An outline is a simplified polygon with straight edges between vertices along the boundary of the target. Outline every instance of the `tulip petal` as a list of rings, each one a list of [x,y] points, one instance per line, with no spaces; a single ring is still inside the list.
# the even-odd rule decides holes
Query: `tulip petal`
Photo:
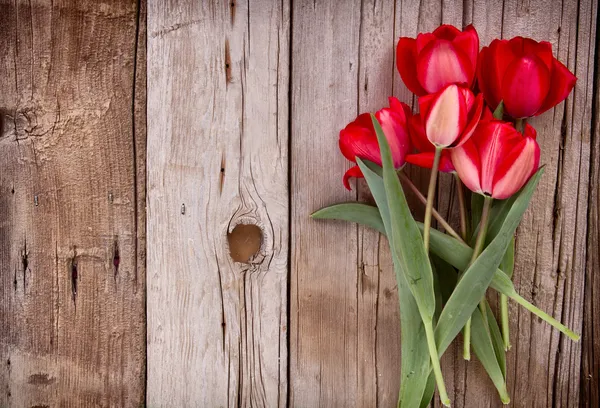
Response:
[[[542,61],[535,55],[522,57],[514,61],[508,68],[503,78],[502,93],[502,100],[504,101],[505,111],[511,116],[515,118],[523,118],[533,116],[540,108],[550,88],[550,73]]]
[[[538,144],[533,138],[525,138],[518,143],[504,159],[501,165],[496,172],[492,194],[493,198],[502,199],[510,197],[520,189],[538,169],[540,157],[540,149]]]
[[[569,69],[558,60],[554,59],[552,73],[550,82],[551,84],[550,89],[540,109],[536,112],[536,116],[550,109],[555,106],[566,98],[575,86],[577,79],[569,70]]]
[[[501,101],[501,94],[499,82],[494,74],[495,73],[493,56],[490,47],[483,47],[480,52],[477,67],[477,84],[487,103],[494,110]]]
[[[390,96],[392,97],[388,97],[389,105],[390,109],[398,114],[402,118],[402,122],[405,123],[407,122],[407,118],[412,114],[411,109],[406,103],[400,102],[396,97]]]
[[[479,49],[479,38],[477,32],[472,24],[464,28],[462,33],[459,32],[452,41],[453,45],[459,50],[461,51],[470,59],[472,67],[476,67]]]
[[[455,38],[461,34],[461,31],[457,28],[451,25],[444,24],[439,26],[436,30],[434,30],[432,34],[437,38],[444,39],[452,42]],[[466,30],[473,25],[471,25],[464,29]]]
[[[365,118],[371,119],[369,114],[361,114],[355,121],[347,125],[344,129],[340,131],[339,146],[342,153],[348,160],[355,161],[356,156],[381,164],[380,153],[376,137],[372,128],[372,121],[371,128],[365,126]]]
[[[450,85],[441,92],[435,95],[434,99],[425,118],[425,128],[427,137],[434,145],[442,147],[450,146],[460,135],[466,121],[466,108],[464,100],[457,85]],[[425,101],[429,103],[429,98]]]
[[[517,57],[524,57],[534,55],[542,60],[549,71],[552,69],[552,62],[554,58],[552,54],[552,47],[550,43],[545,41],[539,42],[529,38],[516,37],[508,41],[514,53]]]
[[[471,84],[474,73],[473,69],[467,56],[456,50],[452,43],[446,40],[438,40],[427,45],[417,57],[417,77],[419,82],[427,92],[433,93],[438,91],[447,85],[455,83],[462,84]]]
[[[375,114],[383,130],[389,145],[392,155],[393,161],[395,168],[400,168],[404,163],[405,157],[410,149],[410,145],[409,136],[406,129],[406,122],[403,111],[399,113],[389,109],[385,108],[380,110]],[[377,151],[378,165],[381,162],[378,143],[375,138],[375,144]],[[357,156],[368,158],[366,156],[358,155]],[[369,146],[369,150],[374,147]]]
[[[416,51],[417,55],[421,53],[424,48],[431,43],[435,41],[436,41],[437,37],[432,33],[421,33],[417,35],[416,40]]]
[[[464,126],[463,131],[461,136],[458,140],[454,142],[453,146],[460,146],[466,142],[473,134],[477,127],[481,119],[484,107],[484,103],[482,94],[480,94],[475,97],[470,110],[468,111],[468,115],[467,124]]]
[[[435,146],[427,139],[420,115],[417,114],[410,117],[408,121],[408,126],[411,143],[414,148],[419,152],[435,152]]]
[[[418,96],[426,95],[427,93],[420,84],[417,77],[417,62],[416,40],[411,38],[401,37],[398,42],[396,53],[396,65],[399,73],[405,85],[410,91]]]
[[[480,172],[481,187],[484,192],[488,194],[492,194],[496,172],[514,146],[518,144],[524,138],[516,130],[513,126],[508,123],[499,121],[492,121],[478,128],[475,140],[480,156],[481,163]]]
[[[423,168],[427,168],[431,169],[433,165],[434,158],[435,152],[423,152],[421,153],[411,154],[406,156],[406,162],[410,163]],[[450,150],[444,150],[440,159],[439,167],[439,171],[444,172],[451,172],[455,171],[450,155]]]
[[[361,171],[359,167],[360,166],[354,166],[345,172],[345,173],[343,177],[343,183],[346,189],[351,190],[353,190],[352,189],[349,183],[349,179],[352,178],[364,178],[364,176]]]
[[[478,151],[475,144],[471,139],[468,142],[461,146],[450,150],[452,162],[461,180],[471,191],[482,194],[484,193],[481,188],[479,171],[480,167],[480,160]]]

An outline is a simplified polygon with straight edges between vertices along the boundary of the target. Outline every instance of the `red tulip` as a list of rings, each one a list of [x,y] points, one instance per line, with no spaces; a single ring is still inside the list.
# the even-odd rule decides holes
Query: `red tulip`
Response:
[[[481,94],[476,97],[470,90],[453,84],[446,87],[436,93],[420,97],[419,101],[420,111],[424,126],[427,139],[437,147],[450,148],[459,146],[467,141],[473,133],[481,117],[484,103]]]
[[[536,139],[536,130],[531,126],[526,124],[524,134],[517,131],[510,123],[499,121],[489,121],[481,124],[469,141],[462,146],[456,148],[451,151],[453,163],[460,178],[467,187],[474,192],[490,196],[497,199],[504,199],[509,197],[520,189],[538,169],[540,157],[540,149]]]
[[[452,25],[442,25],[431,33],[420,33],[416,39],[405,37],[400,38],[397,47],[397,67],[402,79],[409,90],[419,96],[434,93],[450,84],[464,84],[470,87],[475,78],[479,41],[478,34],[472,25],[467,26],[462,32]]]
[[[408,120],[408,126],[411,144],[415,148],[416,153],[406,155],[406,162],[422,167],[431,169],[433,165],[435,149],[435,146],[428,140],[419,114],[414,114]],[[446,172],[454,172],[454,167],[452,163],[449,149],[444,149],[442,152],[439,167],[439,171]]]
[[[553,57],[550,43],[544,41],[539,43],[529,38],[516,37],[510,40],[493,40],[489,47],[482,48],[479,58],[478,73],[478,84],[488,104],[494,109],[504,100],[504,112],[514,118],[522,118],[536,116],[550,109],[565,99],[574,87],[577,79],[563,64]]]
[[[379,146],[370,115],[366,113],[360,115],[340,132],[339,145],[342,153],[349,161],[356,162],[356,157],[374,162],[380,165],[382,164]],[[389,97],[390,107],[381,109],[375,115],[381,125],[391,150],[395,168],[401,168],[405,162],[405,157],[410,148],[410,141],[408,137],[406,115],[411,112],[409,107],[394,97]],[[349,177],[363,177],[359,167],[355,165],[345,173],[343,179],[344,186],[349,190],[351,189],[348,181]]]

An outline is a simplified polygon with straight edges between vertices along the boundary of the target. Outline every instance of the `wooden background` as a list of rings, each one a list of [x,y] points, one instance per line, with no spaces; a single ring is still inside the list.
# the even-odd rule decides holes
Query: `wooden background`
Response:
[[[422,1],[417,0],[295,1],[87,0],[0,0],[0,407],[277,407],[394,407],[398,392],[400,331],[395,284],[386,240],[373,231],[350,224],[312,221],[307,215],[328,203],[369,198],[364,183],[347,193],[340,181],[349,164],[337,151],[338,132],[360,112],[379,110],[391,94],[414,105],[395,68],[394,51],[397,38],[432,30],[441,23],[476,26],[483,46],[496,37],[528,36],[552,42],[555,54],[580,78],[568,101],[532,122],[537,129],[547,171],[518,232],[515,284],[522,295],[584,335],[580,343],[572,343],[516,305],[510,306],[513,349],[508,354],[508,384],[514,407],[598,407],[600,403],[600,224],[600,152],[596,63],[598,6],[593,0]],[[446,382],[454,407],[498,407],[502,405],[479,363],[462,361],[460,341],[442,357]],[[449,178],[442,177],[437,208],[453,220],[457,205]],[[423,186],[427,173],[415,170],[412,176]]]

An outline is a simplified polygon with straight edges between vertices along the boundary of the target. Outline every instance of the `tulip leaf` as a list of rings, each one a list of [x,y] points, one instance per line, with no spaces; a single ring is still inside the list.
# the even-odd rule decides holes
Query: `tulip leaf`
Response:
[[[418,307],[409,287],[403,267],[395,252],[391,250],[398,288],[402,336],[401,347],[401,378],[399,398],[399,407],[415,407],[421,400],[424,389],[427,383],[430,370],[430,358],[427,346],[425,330]],[[344,205],[343,211],[339,211],[339,205],[326,208],[317,212],[317,218],[333,214],[341,219],[352,213],[351,219],[345,218],[352,221],[366,214],[362,221],[369,220],[380,232],[381,224],[388,238],[390,249],[394,245],[389,232],[392,228],[387,198],[382,177],[373,170],[374,166],[357,158],[357,162],[361,169],[373,196],[379,208],[357,203]]]
[[[493,113],[493,117],[498,120],[502,120],[504,115],[504,103],[505,102],[501,101],[496,108]]]
[[[486,325],[480,310],[476,308],[470,317],[472,322],[471,331],[471,343],[478,359],[484,367],[490,378],[497,389],[503,403],[507,405],[510,401],[506,387],[504,372],[498,361],[492,339]],[[492,313],[493,320],[495,320]]]
[[[357,222],[385,233],[379,229],[382,224],[380,215],[377,207],[361,203],[347,203],[343,204],[336,204],[322,209],[313,214],[313,218],[326,219],[333,219]],[[430,239],[430,251],[451,265],[460,270],[464,270],[467,266],[472,254],[472,249],[466,245],[447,235],[432,228]],[[512,299],[575,341],[579,339],[578,335],[556,320],[528,302],[517,293],[511,280],[503,270],[496,269],[489,287]],[[360,217],[351,213],[355,210],[370,215],[357,221]],[[423,231],[423,223],[417,223],[419,229]],[[346,211],[340,211],[337,206],[342,206]]]
[[[383,234],[386,234],[385,227],[379,211],[377,207],[359,203],[353,202],[349,203],[342,203],[323,208],[313,213],[311,217],[315,219],[331,219],[349,221],[365,225],[374,229]]]
[[[468,320],[487,290],[521,219],[529,203],[543,172],[541,168],[520,191],[517,196],[498,232],[491,242],[463,274],[454,291],[443,310],[436,328],[436,339],[440,353],[444,351]]]
[[[494,351],[496,356],[497,362],[500,368],[505,380],[506,378],[506,352],[504,346],[502,335],[501,331],[496,318],[492,311],[490,305],[486,300],[487,321],[488,319],[489,331]]]
[[[375,116],[371,115],[373,125],[376,132],[381,154],[383,173],[383,179],[390,217],[390,244],[391,250],[402,265],[402,269],[419,309],[421,316],[425,323],[432,320],[435,309],[435,299],[433,283],[433,274],[428,255],[425,250],[420,232],[410,210],[399,179],[393,164],[392,154],[386,138],[380,125]]]

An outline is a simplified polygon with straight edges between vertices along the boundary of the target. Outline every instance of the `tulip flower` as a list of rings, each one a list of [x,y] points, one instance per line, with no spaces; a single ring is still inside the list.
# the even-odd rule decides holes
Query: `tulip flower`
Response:
[[[479,44],[478,34],[472,25],[467,26],[462,32],[452,25],[442,25],[431,33],[421,33],[415,38],[401,37],[398,42],[396,54],[397,68],[403,81],[409,90],[418,96],[422,96],[431,93],[435,93],[450,84],[463,84],[470,88],[475,77]]]
[[[417,152],[406,155],[406,162],[425,168],[431,169],[433,165],[435,152],[435,146],[427,139],[420,115],[418,114],[414,114],[408,120],[408,127],[411,144]],[[454,172],[455,170],[451,160],[450,150],[444,149],[441,154],[439,167],[439,171],[444,172]]]
[[[505,199],[511,196],[521,188],[538,169],[540,157],[540,149],[536,139],[536,132],[534,128],[527,124],[522,135],[510,123],[499,121],[490,121],[481,124],[477,129],[474,135],[463,145],[452,150],[451,154],[453,163],[460,178],[467,187],[474,192],[498,199]]]
[[[356,157],[382,165],[380,150],[370,114],[366,113],[360,115],[340,132],[339,144],[341,152],[349,161],[356,162]],[[395,97],[389,97],[390,107],[379,110],[375,115],[381,125],[392,152],[393,161],[396,168],[402,167],[405,162],[405,157],[410,149],[410,142],[407,129],[407,113],[410,114],[410,108]],[[354,165],[344,174],[343,181],[344,185],[348,190],[352,190],[348,181],[350,177],[363,177],[359,167]]]
[[[449,85],[436,93],[420,97],[419,102],[420,110],[427,139],[437,148],[450,148],[462,145],[471,137],[481,117],[484,103],[481,93],[477,97],[467,88],[454,85]]]
[[[480,52],[477,74],[479,87],[484,95],[486,101],[492,109],[496,108],[500,102],[504,100],[504,112],[512,117],[517,119],[540,115],[564,100],[572,90],[577,79],[563,64],[553,57],[551,44],[545,41],[537,42],[528,38],[517,37],[510,40],[493,40],[489,47],[484,47]]]

